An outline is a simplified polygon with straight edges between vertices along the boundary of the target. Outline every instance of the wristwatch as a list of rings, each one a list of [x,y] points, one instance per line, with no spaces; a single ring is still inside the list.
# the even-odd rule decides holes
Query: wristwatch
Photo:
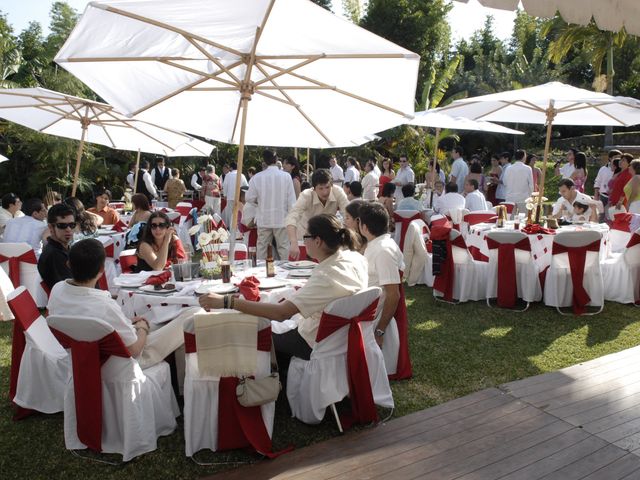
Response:
[[[374,333],[376,337],[380,337],[384,336],[385,332],[384,330],[380,329],[376,329]]]

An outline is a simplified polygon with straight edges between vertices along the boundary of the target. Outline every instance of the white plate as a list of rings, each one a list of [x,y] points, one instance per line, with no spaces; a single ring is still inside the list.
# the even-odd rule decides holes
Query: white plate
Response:
[[[139,286],[139,290],[145,292],[145,293],[160,294],[166,294],[176,292],[176,288],[166,289],[165,288],[159,289],[155,289],[155,285],[144,285],[140,287]]]
[[[232,284],[228,283],[212,284],[203,284],[196,289],[196,294],[205,294],[209,293],[224,294],[236,292],[238,290],[236,286]]]
[[[302,260],[304,261],[294,261],[286,263],[283,265],[283,268],[294,269],[310,269],[314,268],[317,264],[314,262],[306,260]]]
[[[260,285],[257,287],[261,290],[280,288],[284,287],[289,286],[289,283],[277,278],[260,278]]]
[[[288,276],[294,278],[308,278],[312,275],[313,271],[314,270],[306,269],[296,269],[289,272]]]

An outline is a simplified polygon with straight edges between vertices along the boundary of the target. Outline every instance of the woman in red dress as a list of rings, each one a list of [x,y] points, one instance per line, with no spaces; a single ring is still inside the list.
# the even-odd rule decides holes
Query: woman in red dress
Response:
[[[393,165],[391,160],[389,158],[385,158],[382,162],[382,168],[381,175],[379,179],[379,183],[378,198],[382,195],[383,188],[385,184],[392,181],[395,177],[395,173],[393,169]]]

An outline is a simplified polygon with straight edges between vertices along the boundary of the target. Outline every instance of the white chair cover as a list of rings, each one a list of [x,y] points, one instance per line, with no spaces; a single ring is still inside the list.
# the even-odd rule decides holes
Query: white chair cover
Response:
[[[347,371],[347,342],[349,326],[347,325],[314,345],[309,362],[295,357],[291,359],[287,380],[287,395],[293,416],[308,424],[316,424],[322,421],[327,407],[343,399],[349,394]],[[361,326],[365,346],[366,356],[374,402],[378,405],[393,408],[394,404],[382,353],[375,340],[373,322],[362,322]],[[379,287],[371,287],[352,296],[336,300],[327,306],[324,312],[346,318],[352,318],[360,313],[380,296],[381,291]]]
[[[143,371],[135,359],[112,356],[102,366],[102,452],[107,453],[118,453],[122,455],[125,462],[157,448],[157,440],[159,436],[172,434],[176,427],[176,418],[180,413],[172,388],[168,363],[162,362]],[[51,315],[47,320],[49,326],[79,341],[96,341],[115,331],[110,325],[98,318]],[[72,372],[65,391],[64,404],[64,431],[66,448],[74,450],[86,448],[77,435],[74,383]]]
[[[101,236],[96,239],[102,242],[106,252],[105,265],[105,270],[104,275],[105,275],[110,293],[117,294],[119,289],[115,287],[113,281],[119,274],[116,262],[115,249],[115,244],[113,238],[106,236]]]
[[[16,321],[26,326],[37,314],[37,317],[24,332],[25,340],[25,348],[21,358],[17,384],[16,394],[13,401],[21,407],[49,414],[63,411],[64,392],[69,379],[70,371],[70,360],[68,355],[51,332],[44,318],[39,313],[28,291],[22,286],[9,294],[8,299],[9,304],[15,312]],[[32,318],[18,318],[26,314]]]
[[[406,281],[409,286],[413,286],[419,283],[424,283],[424,272],[427,261],[427,253],[423,233],[427,227],[424,221],[420,220],[413,220],[408,227],[405,239],[403,252],[405,265],[404,273]]]
[[[632,236],[627,248],[622,252],[612,254],[611,257],[604,260],[601,265],[603,276],[604,285],[606,286],[604,294],[606,300],[622,303],[634,303],[640,300],[640,228]]]
[[[7,302],[7,298],[10,293],[14,291],[14,286],[4,269],[0,268],[0,320],[8,321],[14,318],[12,313],[9,307]]]
[[[209,449],[215,452],[218,448],[218,401],[220,377],[208,376],[202,376],[199,371],[197,353],[186,353],[186,360],[184,390],[184,417],[185,439],[185,453],[189,458],[202,449]],[[261,406],[262,417],[269,437],[272,436],[275,411],[275,401]],[[270,375],[270,352],[257,351],[257,378],[264,377]],[[184,331],[191,334],[195,333],[193,318],[185,322]],[[260,318],[259,329],[270,327],[270,322]]]
[[[624,251],[627,245],[631,238],[632,234],[631,232],[616,229],[612,228],[609,232],[610,253],[620,253]]]
[[[417,210],[396,210],[395,214],[406,219],[410,218],[417,215],[421,215],[421,212]],[[401,245],[401,239],[402,227],[401,229],[402,223],[400,222],[395,222],[395,230],[393,234],[394,239],[398,245]]]
[[[544,303],[549,306],[560,307],[573,306],[573,286],[568,253],[552,255],[551,263],[547,272],[544,289]],[[600,255],[599,251],[592,252],[588,251],[585,258],[583,285],[591,300],[587,305],[594,306],[602,306],[604,302],[604,290],[602,274],[599,261]],[[601,239],[601,234],[597,231],[569,231],[557,233],[552,243],[572,247],[579,247],[588,245]]]
[[[536,302],[542,300],[542,290],[539,278],[539,272],[530,251],[515,249],[516,274],[517,288],[517,296],[527,302]],[[497,297],[498,279],[498,249],[491,249],[489,252],[489,259],[487,273],[486,296],[491,299]],[[487,234],[487,237],[499,243],[507,243],[514,244],[524,240],[529,240],[527,235],[519,231],[492,231]]]
[[[37,269],[37,264],[29,264],[24,262],[20,264],[20,284],[26,287],[39,308],[45,308],[48,301],[48,297],[41,285],[42,279]],[[7,257],[14,257],[19,256],[33,249],[28,243],[0,243],[0,255]],[[7,261],[0,264],[9,276],[9,266]]]

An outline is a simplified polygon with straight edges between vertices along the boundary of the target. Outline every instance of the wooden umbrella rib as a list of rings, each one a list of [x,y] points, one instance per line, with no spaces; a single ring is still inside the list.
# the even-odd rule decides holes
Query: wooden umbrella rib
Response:
[[[306,54],[284,55],[261,55],[257,56],[257,60],[290,60],[310,58],[320,55],[327,59],[399,59],[420,58],[417,54],[410,55],[408,54],[398,54],[391,53],[387,54]]]
[[[235,137],[236,129],[238,125],[238,121],[240,118],[242,104],[241,100],[238,104],[238,105],[233,125],[232,134],[229,140],[229,143],[233,143],[233,138]]]
[[[81,63],[104,62],[140,62],[173,61],[197,61],[204,60],[200,58],[178,57],[171,57],[158,56],[154,57],[73,57],[55,60],[56,62],[65,63]]]
[[[186,39],[196,48],[209,60],[215,64],[215,65],[226,73],[238,84],[242,81],[221,62],[208,52],[191,37],[187,35]]]
[[[190,89],[190,91],[217,91],[221,92],[230,91],[239,91],[239,87],[195,87]]]
[[[284,104],[288,106],[292,106],[294,107],[298,106],[296,104],[281,98],[279,98],[275,96],[262,91],[256,91],[255,94],[263,96],[270,99]]]
[[[595,109],[604,115],[619,123],[622,126],[628,126],[623,122],[622,122],[618,119],[602,109],[601,109],[599,105],[595,105],[591,104],[591,107]]]
[[[66,102],[61,102],[59,103],[48,103],[36,105],[32,104],[18,105],[12,105],[0,106],[1,109],[10,109],[31,108],[35,107],[52,106],[50,107],[59,106],[63,106],[69,104]]]
[[[113,139],[110,134],[106,128],[99,120],[100,114],[96,113],[93,106],[92,105],[92,110],[95,115],[95,121],[91,122],[93,123],[97,126],[99,126],[104,132],[108,139],[111,143],[112,148],[117,148],[117,147]],[[114,117],[113,113],[107,110],[102,112],[103,115],[107,115],[113,117]]]
[[[279,88],[272,86],[266,85],[262,85],[255,90],[262,90],[260,91],[269,90],[327,90],[333,90],[333,88],[329,86],[318,86],[314,85],[304,86],[280,86]]]
[[[218,81],[225,84],[238,87],[237,84],[229,80],[223,79],[217,76],[225,72],[223,70],[219,70],[218,72],[211,74],[183,65],[167,61],[161,62],[166,65],[186,71],[200,76],[205,77],[205,80],[213,80]]]
[[[255,86],[259,86],[281,76],[288,74],[300,68],[323,58],[323,55],[319,55],[315,57],[308,58],[304,61],[297,64],[291,67],[285,69],[273,75],[269,75],[267,72],[262,69],[260,69],[265,76],[265,78],[254,83]],[[255,64],[257,65],[260,63],[258,59]]]

